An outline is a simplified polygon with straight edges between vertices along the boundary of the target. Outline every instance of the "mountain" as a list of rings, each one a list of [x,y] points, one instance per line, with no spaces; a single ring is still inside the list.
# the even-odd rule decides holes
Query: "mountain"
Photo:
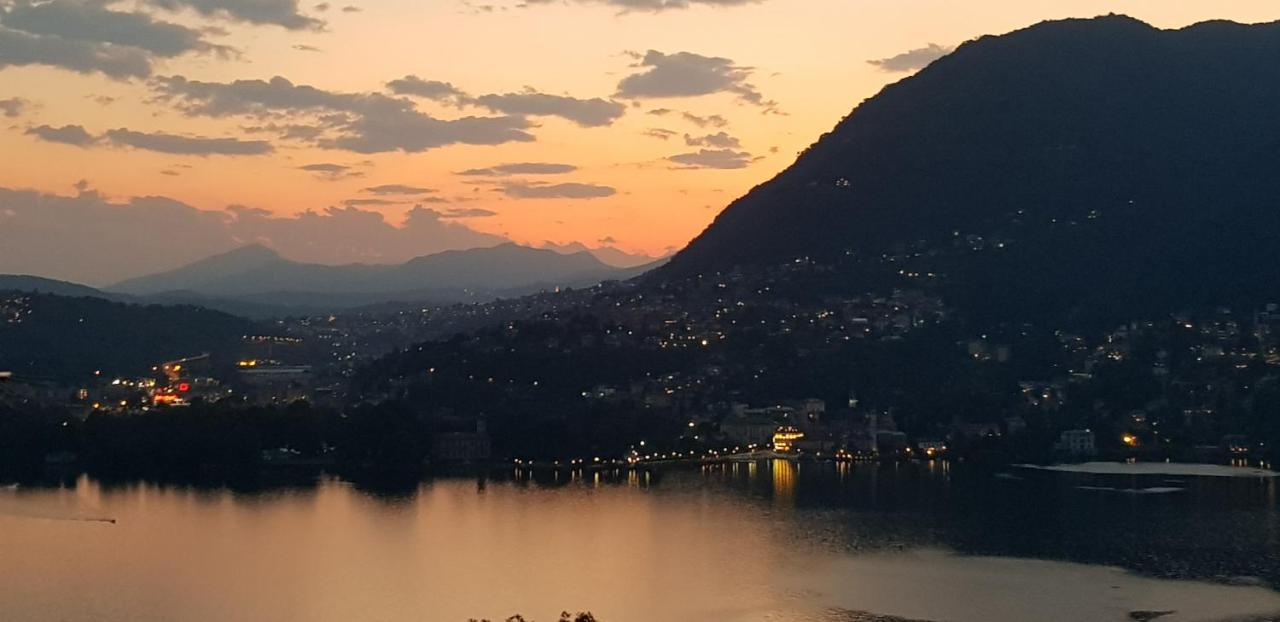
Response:
[[[641,253],[630,253],[611,246],[604,246],[592,248],[580,242],[574,242],[566,244],[557,244],[545,241],[541,247],[565,254],[569,254],[581,252],[588,252],[607,265],[619,268],[633,268],[649,264],[662,260],[666,256],[652,256]]]
[[[219,362],[228,363],[239,348],[243,335],[253,332],[253,323],[238,317],[198,307],[125,304],[100,298],[36,293],[19,296],[0,296],[0,368],[25,377],[81,382],[98,370],[107,375],[140,373],[163,361],[208,352]]]
[[[262,246],[248,246],[201,260],[176,270],[129,280],[111,286],[110,291],[137,295],[177,297],[194,300],[202,297],[251,301],[262,304],[296,304],[350,307],[390,300],[426,300],[442,302],[515,294],[560,286],[586,286],[610,279],[628,278],[637,274],[635,269],[624,270],[608,266],[586,251],[565,254],[549,250],[506,244],[495,247],[437,253],[396,265],[353,264],[334,266],[293,262]]]
[[[69,296],[110,298],[110,295],[92,287],[75,283],[27,275],[0,275],[0,291],[36,292]]]
[[[1092,19],[1048,22],[1008,34],[977,39],[867,100],[799,156],[792,166],[729,205],[702,234],[653,276],[659,280],[776,264],[796,258],[858,257],[866,265],[880,263],[898,273],[931,273],[948,300],[976,317],[1011,320],[1090,315],[1127,319],[1137,313],[1167,312],[1191,305],[1255,302],[1274,296],[1280,273],[1274,250],[1280,227],[1280,71],[1280,23],[1252,25],[1212,21],[1177,30],[1160,30],[1128,17],[1114,15]]]

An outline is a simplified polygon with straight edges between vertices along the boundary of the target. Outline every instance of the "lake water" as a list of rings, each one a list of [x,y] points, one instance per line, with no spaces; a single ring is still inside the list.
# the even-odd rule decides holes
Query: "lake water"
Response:
[[[1274,478],[1134,477],[1027,471],[993,472],[940,462],[912,464],[829,464],[765,461],[660,472],[434,480],[397,490],[371,489],[328,477],[302,485],[236,490],[135,483],[112,486],[84,477],[51,484],[0,488],[0,620],[141,621],[456,621],[521,613],[535,621],[555,620],[561,610],[590,610],[603,622],[742,621],[856,621],[897,619],[975,622],[1273,619],[1280,607],[1280,523]]]

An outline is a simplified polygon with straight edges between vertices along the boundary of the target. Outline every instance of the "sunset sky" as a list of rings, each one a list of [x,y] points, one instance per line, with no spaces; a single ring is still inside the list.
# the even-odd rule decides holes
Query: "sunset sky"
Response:
[[[682,246],[735,197],[775,174],[859,102],[967,39],[1010,31],[1046,19],[1122,12],[1167,29],[1213,18],[1252,22],[1280,19],[1275,0],[1194,1],[920,0],[527,0],[523,2],[440,0],[346,0],[300,4],[291,0],[0,0],[0,270],[101,284],[178,265],[249,242],[265,242],[294,259],[332,263],[401,261],[415,255],[503,241],[605,244],[654,256]]]

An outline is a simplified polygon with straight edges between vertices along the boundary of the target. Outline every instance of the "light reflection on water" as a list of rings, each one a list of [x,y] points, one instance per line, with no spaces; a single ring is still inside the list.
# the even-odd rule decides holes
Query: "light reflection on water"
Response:
[[[1047,473],[1014,482],[940,461],[915,464],[832,464],[771,461],[658,472],[518,474],[506,480],[445,479],[397,489],[371,488],[334,479],[249,492],[137,483],[108,485],[83,477],[65,485],[0,491],[0,615],[3,620],[455,620],[523,614],[550,621],[563,609],[588,609],[610,621],[855,619],[849,610],[938,620],[1125,619],[1135,609],[1180,611],[1161,620],[1210,619],[1280,610],[1280,597],[1266,587],[1236,587],[1141,577],[1107,566],[1123,566],[1157,576],[1207,578],[1252,575],[1275,584],[1279,578],[1275,482],[1192,480],[1180,494],[1131,496],[1076,490],[1083,478]]]

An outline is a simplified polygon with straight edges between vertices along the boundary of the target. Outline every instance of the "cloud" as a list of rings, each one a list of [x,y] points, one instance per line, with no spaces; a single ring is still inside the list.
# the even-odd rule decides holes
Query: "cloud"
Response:
[[[468,95],[450,83],[436,80],[425,80],[413,74],[388,82],[387,86],[392,93],[403,95],[415,96],[436,101],[443,101],[457,104],[468,99]]]
[[[321,30],[324,26],[324,22],[300,13],[298,0],[144,0],[150,5],[170,11],[189,9],[203,16],[262,25],[276,25],[292,30]]]
[[[333,264],[360,262],[396,263],[434,252],[496,245],[508,241],[502,237],[478,232],[427,208],[411,208],[404,222],[396,226],[378,212],[352,207],[338,207],[281,216],[250,207],[231,207],[224,210],[201,210],[166,197],[137,197],[120,201],[110,200],[87,188],[72,196],[0,188],[0,273],[26,273],[99,285],[173,268],[250,243],[266,244],[292,260]]]
[[[216,138],[196,137],[156,132],[142,132],[121,128],[109,130],[100,136],[94,136],[78,124],[58,127],[42,125],[27,130],[26,134],[35,136],[45,141],[84,147],[103,145],[132,148],[169,154],[202,156],[215,155],[259,155],[273,152],[271,144],[264,141],[248,141],[232,138]]]
[[[578,167],[569,164],[549,163],[507,163],[484,168],[469,169],[456,173],[463,176],[489,176],[494,177],[516,175],[547,175],[564,174],[576,171]]]
[[[117,146],[126,146],[138,149],[170,154],[203,156],[214,155],[258,155],[270,153],[274,150],[269,142],[253,140],[246,141],[234,138],[215,138],[195,137],[157,132],[147,133],[120,128],[107,131],[101,138],[105,141]]]
[[[689,52],[667,54],[654,50],[650,50],[642,56],[637,55],[639,72],[623,78],[618,84],[616,96],[631,99],[695,97],[717,93],[732,93],[743,101],[770,110],[776,109],[776,103],[765,99],[755,86],[747,81],[753,72],[752,68],[737,65],[728,58],[704,56]]]
[[[468,218],[480,218],[496,216],[498,213],[492,210],[481,208],[460,208],[448,210],[440,216],[443,218],[455,219]]]
[[[44,65],[62,68],[81,73],[101,73],[111,78],[120,79],[149,76],[151,69],[151,57],[145,50],[128,46],[118,46],[38,36],[0,26],[0,68],[11,66]]]
[[[531,90],[516,93],[483,95],[474,99],[474,103],[495,112],[516,115],[541,116],[554,116],[563,118],[583,127],[597,127],[610,125],[625,113],[626,108],[624,104],[599,98],[583,99],[567,96],[546,94]]]
[[[330,181],[335,181],[351,177],[363,177],[363,172],[354,170],[353,167],[334,163],[314,163],[298,167],[299,169],[316,174],[320,178]]]
[[[137,48],[159,57],[170,58],[189,52],[209,52],[230,53],[230,48],[216,46],[205,41],[199,31],[177,24],[159,21],[144,13],[113,11],[104,8],[105,3],[68,0],[53,0],[48,2],[19,1],[10,7],[0,19],[5,27],[41,37],[49,37],[61,40]]]
[[[588,199],[608,197],[616,194],[616,189],[608,186],[572,182],[555,184],[518,182],[512,182],[501,184],[498,190],[510,197],[521,199],[561,198],[566,199]]]
[[[641,133],[644,135],[666,141],[680,134],[674,131],[661,128],[648,128]]]
[[[30,102],[25,99],[17,97],[0,99],[0,115],[11,118],[18,117],[30,107]]]
[[[305,85],[297,85],[280,76],[268,80],[239,80],[227,83],[194,81],[181,76],[155,78],[151,84],[156,99],[173,103],[184,113],[193,116],[227,117],[232,116],[264,117],[288,115],[294,122],[301,116],[312,120],[331,135],[315,138],[315,146],[365,153],[400,151],[414,153],[454,144],[495,145],[511,142],[531,142],[535,137],[526,131],[533,126],[524,116],[469,117],[447,120],[438,119],[417,110],[412,101],[377,93],[348,93],[328,91]]]
[[[406,203],[406,201],[400,200],[383,199],[377,198],[352,198],[341,201],[345,206],[378,206],[401,205]]]
[[[502,114],[526,116],[554,116],[563,118],[583,127],[598,127],[608,125],[623,115],[626,109],[624,104],[599,98],[585,99],[562,95],[545,94],[529,87],[521,92],[501,94],[488,94],[475,97],[448,82],[424,79],[414,75],[407,75],[401,78],[388,82],[387,87],[393,94],[413,96],[457,106],[475,106]]]
[[[728,125],[728,121],[722,116],[717,114],[706,116],[699,116],[688,112],[684,112],[681,117],[699,127],[709,127],[720,128]]]
[[[111,78],[122,79],[149,76],[156,59],[174,57],[188,53],[211,53],[223,56],[235,55],[233,48],[208,43],[202,32],[177,24],[157,20],[145,13],[109,10],[107,2],[67,0],[38,2],[20,0],[7,4],[6,10],[0,11],[0,66],[48,65],[82,73],[101,73]]]
[[[386,184],[364,188],[363,192],[379,195],[416,195],[427,194],[436,192],[436,190],[428,188],[399,184]]]
[[[684,135],[684,140],[687,146],[699,146],[712,147],[720,149],[737,149],[741,146],[738,139],[724,132],[717,132],[719,133],[700,136]]]
[[[727,149],[702,149],[696,152],[680,154],[668,157],[668,160],[688,169],[738,169],[747,167],[753,160],[751,154],[744,152]]]
[[[97,139],[79,125],[66,125],[59,127],[55,127],[47,125],[29,128],[25,133],[36,137],[44,141],[82,147],[86,147],[95,144]]]
[[[758,3],[763,0],[575,0],[580,4],[598,4],[618,8],[626,12],[634,11],[641,12],[656,12],[674,9],[685,9],[695,6],[718,7],[730,7],[741,6]],[[553,3],[558,0],[524,0],[523,6],[530,6]]]
[[[324,52],[321,48],[314,46],[303,44],[294,44],[291,48],[298,51],[311,52]]]
[[[921,69],[939,58],[952,52],[954,48],[941,46],[930,42],[926,47],[915,49],[888,58],[866,61],[870,64],[878,67],[882,70],[888,72],[909,72]]]

